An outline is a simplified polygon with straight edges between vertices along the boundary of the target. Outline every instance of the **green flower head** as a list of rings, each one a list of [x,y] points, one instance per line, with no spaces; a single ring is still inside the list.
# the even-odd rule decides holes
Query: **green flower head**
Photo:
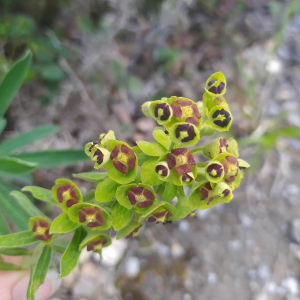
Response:
[[[51,224],[50,223],[46,218],[38,217],[33,217],[29,219],[29,227],[32,232],[37,240],[41,241],[44,243],[48,244],[52,242],[53,235],[51,234],[50,233],[50,228]]]
[[[200,139],[200,136],[199,131],[195,125],[188,123],[182,122],[178,122],[180,123],[176,123],[170,127],[169,131],[171,140],[176,144],[188,147],[195,145]]]
[[[227,84],[226,79],[223,73],[219,72],[217,72],[213,74],[207,79],[205,87],[205,91],[210,95],[215,96],[221,96],[225,94],[226,90],[226,86]]]
[[[208,121],[209,125],[217,131],[228,131],[232,123],[233,118],[229,109],[227,106],[220,105],[216,105],[215,107],[210,110],[208,117]]]

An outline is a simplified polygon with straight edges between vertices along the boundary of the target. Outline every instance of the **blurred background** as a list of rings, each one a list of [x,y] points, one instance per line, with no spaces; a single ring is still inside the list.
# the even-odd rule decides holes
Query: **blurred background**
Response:
[[[115,130],[117,137],[130,143],[142,139],[152,141],[151,132],[156,124],[141,114],[140,105],[145,101],[173,95],[182,96],[198,101],[202,99],[206,79],[213,72],[222,71],[228,79],[227,100],[235,118],[231,130],[225,137],[235,136],[240,142],[240,156],[250,162],[252,166],[230,204],[218,206],[175,224],[148,226],[137,239],[116,241],[104,251],[101,264],[96,256],[85,253],[81,256],[82,265],[66,278],[54,299],[120,300],[190,300],[194,299],[213,300],[251,299],[262,300],[300,299],[300,126],[300,0],[294,0],[98,0],[0,0],[0,81],[10,64],[29,47],[33,53],[33,64],[26,83],[6,114],[7,125],[1,137],[2,141],[42,124],[57,124],[60,128],[58,133],[27,147],[24,151],[32,151],[52,149],[80,148],[108,129]],[[33,174],[33,184],[51,188],[56,177],[71,177],[72,173],[90,171],[93,165],[89,162],[80,162],[73,166],[37,170]],[[80,181],[76,181],[84,191],[91,187]]]

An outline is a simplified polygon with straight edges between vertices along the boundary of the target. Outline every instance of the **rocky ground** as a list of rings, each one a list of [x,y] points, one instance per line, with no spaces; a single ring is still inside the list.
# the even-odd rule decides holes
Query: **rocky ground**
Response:
[[[53,33],[53,41],[70,47],[75,52],[70,61],[61,58],[60,64],[69,77],[62,84],[59,98],[51,105],[43,106],[36,100],[43,91],[35,85],[28,85],[9,111],[9,118],[14,121],[13,130],[5,132],[7,136],[39,124],[55,122],[61,126],[59,134],[33,147],[40,149],[52,148],[81,147],[100,133],[110,128],[114,129],[118,137],[131,142],[138,139],[151,139],[152,122],[142,116],[138,108],[142,102],[164,95],[180,95],[200,101],[205,80],[212,72],[220,70],[226,74],[229,83],[227,99],[235,117],[232,133],[242,141],[241,157],[251,162],[252,168],[246,175],[241,187],[230,204],[218,206],[175,224],[147,226],[137,239],[117,241],[103,252],[103,262],[96,256],[85,253],[81,256],[81,265],[63,281],[63,285],[54,298],[59,299],[116,300],[178,300],[202,299],[207,300],[247,299],[266,300],[300,300],[300,189],[300,142],[298,138],[281,137],[268,149],[263,150],[255,141],[278,128],[300,125],[300,59],[300,14],[295,14],[295,1],[258,1],[245,2],[223,1],[211,11],[200,1],[177,1],[167,0],[155,10],[145,4],[139,6],[133,1],[112,1],[109,9],[102,16],[106,28],[90,35],[79,35],[76,31],[70,33],[77,42],[70,40],[59,41]],[[75,167],[35,173],[36,183],[49,187],[56,177],[89,170],[90,164],[80,163]],[[70,15],[89,10],[91,1],[75,1],[57,20],[65,27],[70,26]]]

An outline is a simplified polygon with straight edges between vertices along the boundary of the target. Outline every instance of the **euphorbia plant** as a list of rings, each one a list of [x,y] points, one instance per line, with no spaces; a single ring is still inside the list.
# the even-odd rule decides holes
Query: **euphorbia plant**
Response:
[[[25,187],[23,191],[29,192],[37,199],[60,206],[62,213],[52,221],[36,208],[24,194],[16,191],[11,194],[16,198],[28,204],[28,210],[32,217],[29,221],[30,230],[0,237],[0,250],[7,247],[6,254],[12,247],[23,247],[34,243],[38,244],[32,251],[33,268],[27,295],[28,299],[33,299],[35,292],[44,279],[48,268],[51,264],[52,250],[62,253],[60,268],[60,277],[68,275],[76,265],[81,251],[85,248],[89,251],[101,253],[102,249],[110,245],[114,236],[118,239],[136,237],[146,224],[176,222],[188,216],[193,215],[196,209],[204,210],[221,203],[229,203],[232,199],[234,190],[239,187],[244,170],[250,166],[239,157],[236,140],[219,137],[206,145],[196,146],[203,136],[219,132],[228,131],[232,123],[232,116],[224,96],[227,83],[224,75],[219,72],[209,77],[206,83],[203,101],[195,102],[190,99],[175,96],[145,103],[141,106],[144,114],[156,120],[159,126],[153,130],[153,136],[156,142],[137,141],[135,147],[117,139],[112,131],[100,135],[99,139],[85,145],[85,152],[94,163],[94,168],[105,170],[76,174],[75,177],[97,183],[97,188],[83,195],[76,184],[67,179],[57,179],[52,191],[32,186]],[[61,235],[74,231],[72,239],[65,248],[62,243]],[[18,248],[17,254],[28,253],[24,248]]]

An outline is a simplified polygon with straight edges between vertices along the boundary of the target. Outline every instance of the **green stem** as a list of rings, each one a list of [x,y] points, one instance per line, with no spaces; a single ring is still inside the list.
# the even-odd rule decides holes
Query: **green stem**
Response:
[[[181,197],[182,195],[184,198],[185,194],[184,191],[183,186],[179,186],[178,189],[178,191]]]
[[[203,148],[205,147],[197,147],[195,148],[190,151],[193,155],[202,154],[203,154]]]

